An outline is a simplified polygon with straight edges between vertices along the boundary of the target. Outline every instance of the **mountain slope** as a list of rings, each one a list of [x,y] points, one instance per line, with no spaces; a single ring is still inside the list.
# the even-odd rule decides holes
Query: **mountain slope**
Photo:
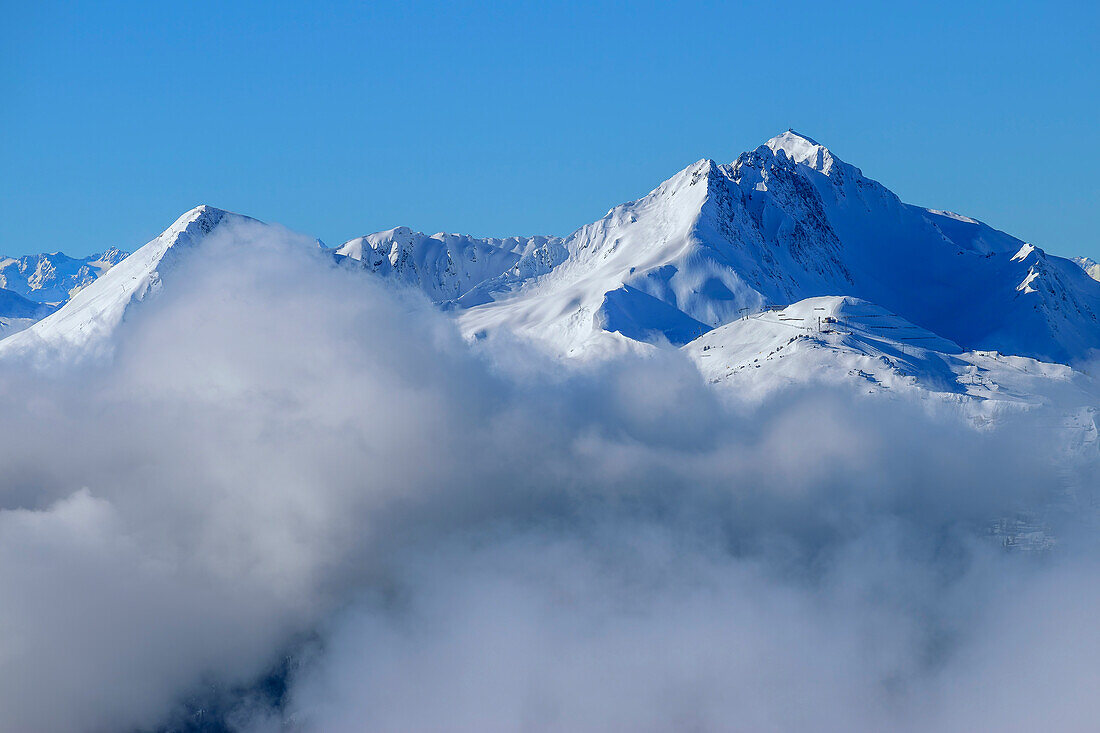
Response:
[[[81,356],[91,356],[109,348],[109,339],[132,305],[143,300],[161,287],[162,276],[171,269],[173,262],[180,251],[194,246],[218,228],[230,223],[254,220],[207,206],[199,206],[183,215],[164,232],[75,294],[61,309],[39,321],[29,328],[0,342],[0,354],[7,355],[44,351]]]
[[[781,386],[792,384],[852,385],[864,391],[883,394],[932,393],[953,401],[988,404],[991,410],[1051,404],[1071,409],[1100,403],[1100,382],[1070,367],[992,351],[969,351],[873,303],[850,297],[816,297],[794,303],[781,310],[760,313],[713,330],[684,347],[709,382],[733,388],[740,397],[761,396]]]
[[[789,131],[724,166],[704,159],[681,171],[643,198],[614,208],[600,221],[581,228],[560,243],[566,257],[547,272],[519,276],[506,273],[477,286],[459,299],[463,326],[472,336],[502,327],[536,336],[561,353],[583,353],[596,344],[607,344],[607,324],[644,321],[654,298],[708,329],[735,320],[743,310],[758,312],[767,304],[785,304],[820,295],[850,295],[875,302],[968,348],[992,349],[1066,363],[1100,348],[1100,287],[1073,264],[966,217],[904,204],[890,191],[809,138]],[[662,319],[675,325],[671,331],[658,325],[649,331],[675,343],[683,341],[682,318]]]

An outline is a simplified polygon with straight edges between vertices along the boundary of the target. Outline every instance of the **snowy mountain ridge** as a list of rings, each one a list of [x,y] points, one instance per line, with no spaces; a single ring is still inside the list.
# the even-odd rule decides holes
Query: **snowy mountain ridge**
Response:
[[[742,394],[764,393],[784,383],[826,381],[882,393],[929,392],[950,400],[1017,406],[1049,402],[1075,406],[1100,403],[1100,393],[1091,377],[1066,365],[1088,358],[1100,345],[1100,285],[1078,265],[960,214],[909,205],[811,138],[788,131],[723,165],[705,158],[683,169],[642,198],[613,207],[606,216],[564,237],[477,238],[458,234],[425,234],[401,227],[353,239],[328,251],[337,263],[421,292],[452,315],[470,340],[503,331],[525,337],[559,355],[592,358],[619,351],[679,345],[712,383],[733,385]],[[109,353],[111,336],[128,311],[161,288],[176,258],[201,253],[201,242],[217,230],[248,239],[228,224],[248,222],[261,233],[266,224],[205,205],[185,213],[169,229],[80,290],[60,309],[0,343],[0,356],[44,353],[90,355]]]
[[[95,280],[127,256],[126,252],[112,248],[102,253],[94,254],[84,258],[72,258],[60,252],[25,255],[17,258],[0,256],[0,339],[30,327],[36,322],[54,312],[75,293]]]
[[[1074,265],[968,217],[904,204],[893,193],[809,138],[787,131],[725,166],[705,159],[684,169],[643,198],[614,208],[601,220],[578,230],[561,242],[568,256],[547,273],[524,278],[498,277],[483,284],[458,302],[467,308],[459,317],[468,333],[475,336],[502,326],[541,338],[561,353],[576,354],[610,345],[609,332],[637,340],[667,340],[676,344],[735,319],[742,311],[757,312],[766,304],[786,304],[821,295],[850,295],[877,303],[969,348],[992,349],[1066,363],[1100,347],[1100,290]]]
[[[1088,257],[1076,257],[1072,259],[1076,263],[1093,279],[1100,280],[1100,264]]]
[[[93,356],[103,352],[118,325],[131,305],[142,301],[161,287],[161,274],[169,268],[179,251],[196,245],[219,226],[230,221],[255,221],[248,218],[203,205],[186,212],[163,233],[127,257],[89,285],[80,290],[61,308],[23,331],[0,341],[0,354],[54,354]]]
[[[127,257],[129,253],[115,248],[81,258],[70,257],[61,252],[25,255],[17,258],[0,256],[0,286],[38,303],[61,303],[67,301],[71,296]]]
[[[350,240],[333,251],[337,256],[357,261],[364,267],[378,274],[421,289],[431,299],[438,304],[457,299],[482,282],[508,272],[531,274],[548,271],[564,253],[560,248],[560,238],[548,237],[475,238],[466,235],[439,233],[430,236],[404,227],[396,228]]]

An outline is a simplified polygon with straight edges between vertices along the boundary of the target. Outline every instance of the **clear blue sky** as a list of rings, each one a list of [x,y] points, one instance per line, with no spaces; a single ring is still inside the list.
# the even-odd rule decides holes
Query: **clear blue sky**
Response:
[[[621,202],[638,197],[687,164],[705,156],[726,162],[789,126],[814,137],[910,202],[967,213],[1059,254],[1100,256],[1100,50],[1100,13],[1095,2],[649,3],[185,2],[63,3],[0,0],[0,253],[62,250],[71,254],[140,246],[192,206],[206,202],[319,236],[329,244],[396,225],[488,235],[567,233]]]

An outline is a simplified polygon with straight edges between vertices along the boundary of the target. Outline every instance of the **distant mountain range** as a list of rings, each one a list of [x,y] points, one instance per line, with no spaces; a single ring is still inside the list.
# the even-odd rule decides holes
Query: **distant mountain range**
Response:
[[[870,392],[919,388],[957,399],[1019,403],[1057,398],[1069,405],[1096,406],[1098,393],[1092,377],[1076,368],[1100,348],[1100,269],[1093,261],[1063,259],[964,215],[912,206],[810,138],[788,130],[726,165],[703,159],[675,174],[643,198],[614,207],[605,217],[564,237],[477,238],[454,234],[422,234],[403,227],[356,238],[328,251],[337,262],[419,290],[454,317],[470,340],[504,330],[529,339],[555,354],[590,359],[626,350],[682,347],[711,381],[765,391],[775,384],[826,379],[865,385]],[[129,256],[115,249],[80,261],[57,254],[3,260],[0,271],[12,296],[0,305],[34,326],[0,341],[0,355],[45,350],[100,354],[125,314],[170,279],[173,259],[198,250],[203,239],[229,222],[254,221],[207,205],[188,211],[164,233]],[[46,303],[66,301],[56,312]]]
[[[52,312],[70,299],[74,294],[127,257],[129,253],[113,248],[82,258],[72,258],[60,252],[29,255],[18,257],[0,257],[0,336],[9,335],[31,325]]]
[[[1077,257],[1072,259],[1093,278],[1100,281],[1100,264],[1090,258],[1084,257]]]
[[[644,198],[615,207],[604,218],[563,238],[482,239],[397,229],[354,240],[334,250],[385,276],[418,286],[434,301],[455,308],[466,332],[475,335],[503,327],[539,338],[566,355],[613,345],[616,335],[633,340],[682,344],[743,314],[822,295],[851,295],[881,305],[967,348],[993,350],[1062,362],[1078,360],[1100,346],[1100,290],[1081,272],[1095,263],[1062,259],[966,216],[909,205],[810,138],[788,131],[725,166],[703,159],[670,178]]]
[[[79,290],[92,282],[103,273],[126,258],[130,254],[114,247],[105,251],[82,258],[72,258],[60,252],[23,256],[18,258],[0,257],[0,287],[14,292],[30,300],[41,303],[63,303]]]

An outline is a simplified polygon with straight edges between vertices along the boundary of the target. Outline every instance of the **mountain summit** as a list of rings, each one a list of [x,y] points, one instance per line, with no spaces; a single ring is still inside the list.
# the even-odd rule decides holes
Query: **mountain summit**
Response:
[[[180,251],[193,248],[220,226],[230,221],[255,221],[245,217],[202,204],[183,214],[163,233],[124,259],[97,279],[81,289],[60,309],[39,321],[29,328],[0,342],[0,353],[11,354],[42,350],[60,353],[92,354],[100,350],[133,304],[141,301],[160,288],[162,275],[171,268]]]
[[[523,278],[506,273],[478,286],[457,301],[468,308],[460,318],[471,335],[503,326],[549,340],[563,353],[576,353],[613,341],[613,333],[634,340],[666,340],[679,343],[769,305],[784,305],[815,296],[845,295],[875,303],[966,348],[996,350],[1064,363],[1081,358],[1100,346],[1100,288],[1076,265],[965,216],[910,205],[809,137],[788,130],[725,166],[706,159],[690,165],[641,199],[613,208],[602,220],[577,230],[560,243],[566,254],[550,271]]]
[[[834,164],[834,158],[828,149],[814,140],[791,130],[771,138],[765,145],[769,149],[774,153],[783,152],[788,158],[796,163],[808,166],[823,173],[828,174]]]

